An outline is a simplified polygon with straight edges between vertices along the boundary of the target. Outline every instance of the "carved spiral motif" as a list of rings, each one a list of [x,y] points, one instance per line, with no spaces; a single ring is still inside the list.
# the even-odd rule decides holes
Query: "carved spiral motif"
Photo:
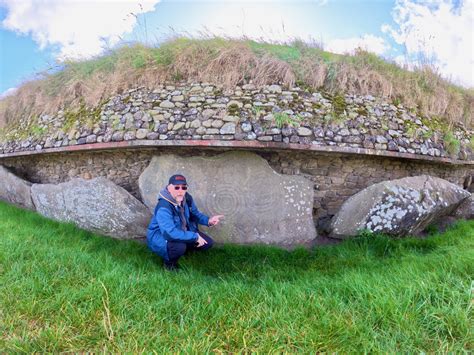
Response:
[[[251,179],[253,188],[258,189],[259,192],[258,197],[254,194],[250,193],[247,194],[248,198],[247,203],[251,206],[255,213],[260,215],[275,214],[275,208],[281,206],[281,201],[277,201],[274,191],[275,186],[273,185],[278,183],[278,181],[274,181],[273,179],[269,178],[269,174],[265,174],[264,172],[260,172],[253,175]]]
[[[244,200],[242,191],[238,188],[231,186],[219,185],[214,188],[213,193],[207,196],[206,203],[207,209],[213,214],[217,214],[217,213],[225,215],[227,217],[231,217],[239,214],[248,212],[247,207]]]

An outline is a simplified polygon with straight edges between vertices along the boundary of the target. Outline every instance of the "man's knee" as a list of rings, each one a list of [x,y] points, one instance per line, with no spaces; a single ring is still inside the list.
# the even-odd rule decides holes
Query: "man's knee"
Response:
[[[206,240],[208,244],[207,244],[209,247],[210,249],[214,244],[214,240],[210,237],[208,235]]]
[[[186,250],[186,243],[182,242],[178,242],[168,241],[167,246],[168,256],[170,260],[173,260],[177,259],[185,254]]]

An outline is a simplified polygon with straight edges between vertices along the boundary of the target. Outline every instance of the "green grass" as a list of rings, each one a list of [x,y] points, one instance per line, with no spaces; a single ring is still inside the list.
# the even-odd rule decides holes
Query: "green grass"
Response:
[[[250,47],[257,55],[262,56],[266,54],[270,54],[286,62],[290,63],[299,60],[301,57],[301,52],[299,48],[295,46],[287,45],[276,44],[266,43],[261,43],[253,41],[249,41],[247,42]]]
[[[275,125],[279,128],[281,128],[285,126],[291,126],[295,127],[299,126],[301,119],[299,116],[295,116],[294,118],[290,117],[287,113],[278,112],[274,114]]]
[[[364,237],[335,246],[309,250],[298,249],[291,252],[271,247],[226,246],[187,256],[182,261],[183,270],[179,273],[164,272],[158,258],[137,242],[122,242],[94,235],[72,226],[49,221],[36,214],[0,202],[0,352],[157,351],[211,352],[271,351],[286,352],[460,352],[473,350],[471,288],[474,271],[474,221],[461,222],[444,234],[424,239],[391,240],[383,237]]]
[[[451,132],[447,132],[443,138],[446,151],[451,155],[455,156],[459,153],[460,149],[460,141],[454,137],[454,136]]]

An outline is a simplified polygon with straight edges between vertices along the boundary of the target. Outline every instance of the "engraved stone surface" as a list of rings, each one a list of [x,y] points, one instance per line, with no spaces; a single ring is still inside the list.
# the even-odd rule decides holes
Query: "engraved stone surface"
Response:
[[[470,197],[470,193],[458,186],[440,178],[424,175],[423,176],[411,177],[390,181],[386,181],[370,186],[351,197],[344,203],[338,213],[333,217],[330,228],[332,237],[343,239],[356,235],[359,231],[364,229],[394,236],[403,236],[416,234],[422,231],[430,224],[437,221],[442,217],[450,215],[464,200]]]
[[[33,200],[39,213],[48,218],[66,222],[71,222],[86,230],[120,239],[127,239],[142,238],[146,236],[146,229],[151,217],[150,211],[144,205],[125,190],[107,179],[102,177],[89,180],[75,179],[57,185],[49,184],[34,184],[31,188]]]
[[[474,196],[472,193],[471,196],[467,199],[462,202],[453,214],[454,217],[458,219],[474,219]]]
[[[19,207],[34,210],[35,208],[32,201],[31,196],[31,183],[20,178],[10,172],[2,166],[0,166],[0,199],[9,203],[19,206]]]
[[[229,152],[213,157],[196,157],[184,158],[173,155],[155,156],[139,178],[139,188],[144,202],[152,212],[156,204],[159,191],[167,185],[169,176],[176,173],[184,174],[187,178],[190,193],[194,198],[199,209],[210,216],[217,214],[226,215],[220,225],[202,230],[211,235],[219,242],[227,242],[243,244],[259,243],[289,246],[309,243],[317,237],[312,215],[313,203],[313,183],[304,177],[281,175],[275,172],[262,157],[250,152]]]

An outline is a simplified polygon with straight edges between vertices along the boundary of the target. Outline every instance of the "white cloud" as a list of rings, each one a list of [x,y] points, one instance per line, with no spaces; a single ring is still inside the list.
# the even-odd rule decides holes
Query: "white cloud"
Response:
[[[0,95],[0,99],[2,99],[8,96],[14,95],[16,93],[17,89],[18,88],[10,88],[8,89],[2,93]]]
[[[220,3],[232,3],[241,5],[242,4],[249,4],[253,5],[261,3],[266,4],[274,4],[274,5],[278,3],[291,3],[291,0],[276,1],[274,0],[262,0],[258,1],[252,0],[219,0]],[[330,0],[304,0],[304,2],[312,3],[318,6],[324,6],[328,4]]]
[[[328,4],[329,0],[312,0],[313,2],[319,6],[324,6]]]
[[[91,1],[71,0],[0,0],[0,4],[7,8],[7,15],[1,24],[4,28],[31,36],[43,49],[48,46],[53,46],[59,48],[58,59],[73,58],[87,58],[101,53],[105,47],[117,44],[124,33],[131,32],[137,21],[136,15],[154,10],[155,5],[161,0],[95,0]]]
[[[398,0],[393,10],[393,19],[399,27],[395,29],[387,25],[382,26],[383,31],[390,34],[397,43],[405,47],[407,57],[412,61],[417,61],[421,59],[435,65],[443,76],[450,78],[455,82],[464,86],[474,87],[474,48],[473,44],[474,22],[474,6],[472,0],[467,0],[459,2],[457,7],[452,1],[445,0],[439,1],[424,1],[418,2],[411,0]]]
[[[369,34],[365,34],[364,36],[357,38],[335,39],[331,40],[325,44],[324,49],[328,51],[341,54],[349,53],[353,54],[356,49],[360,48],[376,54],[381,55],[387,51],[390,47],[383,38],[379,37]]]

